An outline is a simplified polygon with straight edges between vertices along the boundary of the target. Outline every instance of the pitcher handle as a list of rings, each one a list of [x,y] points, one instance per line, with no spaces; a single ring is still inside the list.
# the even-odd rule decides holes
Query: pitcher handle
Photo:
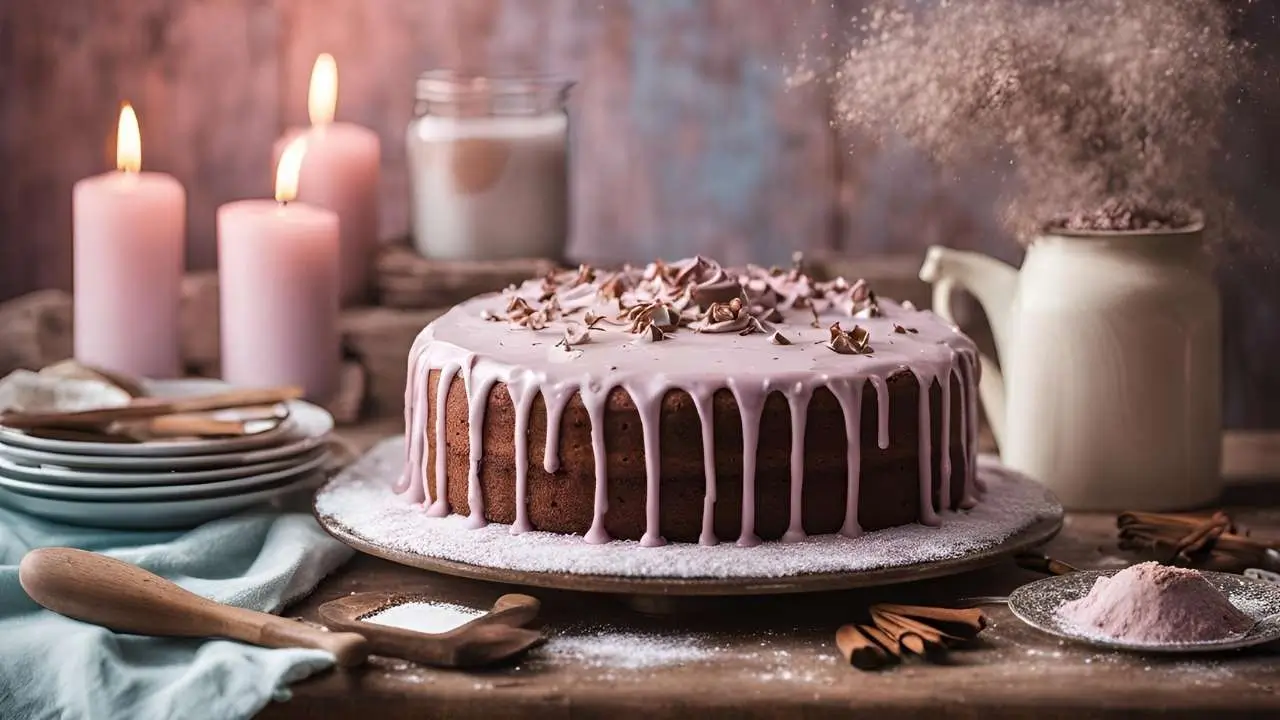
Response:
[[[994,359],[984,352],[979,351],[980,376],[979,387],[979,396],[998,449],[1003,446],[1005,412],[1005,398],[1003,377]],[[956,277],[943,273],[932,280],[932,308],[935,313],[953,325],[958,326],[952,307],[952,299],[957,283]]]

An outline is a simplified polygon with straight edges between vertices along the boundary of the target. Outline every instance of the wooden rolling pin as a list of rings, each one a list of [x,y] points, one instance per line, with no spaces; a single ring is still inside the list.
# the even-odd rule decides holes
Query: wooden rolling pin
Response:
[[[221,604],[194,594],[144,569],[100,554],[68,548],[46,548],[31,551],[20,561],[19,581],[29,596],[43,607],[63,615],[120,632],[157,636],[186,637],[219,637],[271,648],[302,647],[332,652],[340,666],[348,667],[363,663],[369,654],[366,638],[353,632],[329,632],[270,614]]]

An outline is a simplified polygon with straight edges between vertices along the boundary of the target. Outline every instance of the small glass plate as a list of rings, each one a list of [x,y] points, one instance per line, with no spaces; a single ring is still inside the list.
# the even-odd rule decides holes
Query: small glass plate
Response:
[[[1232,650],[1280,640],[1280,586],[1234,574],[1203,571],[1204,578],[1222,592],[1236,608],[1258,622],[1248,631],[1219,640],[1183,643],[1143,643],[1113,639],[1084,633],[1061,618],[1059,611],[1063,604],[1082,598],[1089,593],[1098,578],[1113,575],[1120,570],[1084,571],[1048,578],[1022,586],[1009,595],[1008,606],[1017,617],[1038,630],[1060,637],[1103,648],[1148,653],[1199,653]]]

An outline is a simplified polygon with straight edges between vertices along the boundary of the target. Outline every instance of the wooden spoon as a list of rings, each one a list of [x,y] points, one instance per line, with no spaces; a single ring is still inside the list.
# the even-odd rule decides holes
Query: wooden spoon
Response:
[[[193,594],[171,582],[138,567],[107,556],[70,548],[46,548],[29,551],[19,565],[19,580],[26,593],[41,606],[60,614],[121,632],[145,635],[180,637],[221,637],[270,648],[303,647],[332,652],[340,666],[347,667],[364,663],[368,654],[368,642],[360,634],[348,632],[327,632],[302,623],[261,612],[221,604]]]
[[[238,389],[206,396],[174,398],[140,398],[125,406],[78,411],[56,412],[31,412],[11,411],[0,413],[0,425],[18,429],[43,428],[59,428],[76,429],[91,428],[119,421],[153,418],[162,416],[274,404],[301,397],[303,391],[294,387],[266,389]]]

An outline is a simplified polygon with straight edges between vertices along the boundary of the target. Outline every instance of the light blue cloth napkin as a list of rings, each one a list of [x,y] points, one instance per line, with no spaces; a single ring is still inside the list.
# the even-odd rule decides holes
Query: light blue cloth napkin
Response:
[[[102,552],[165,576],[197,594],[228,604],[273,612],[305,594],[349,557],[351,550],[328,536],[309,514],[256,511],[214,521],[187,532],[120,532],[58,525],[0,508],[0,718],[79,720],[104,718],[157,719],[181,718],[234,719],[250,717],[273,699],[288,699],[287,685],[333,664],[333,656],[323,651],[294,649],[269,650],[223,640],[205,641],[153,638],[119,634],[44,611],[26,596],[18,581],[18,562],[30,548],[66,546]]]

